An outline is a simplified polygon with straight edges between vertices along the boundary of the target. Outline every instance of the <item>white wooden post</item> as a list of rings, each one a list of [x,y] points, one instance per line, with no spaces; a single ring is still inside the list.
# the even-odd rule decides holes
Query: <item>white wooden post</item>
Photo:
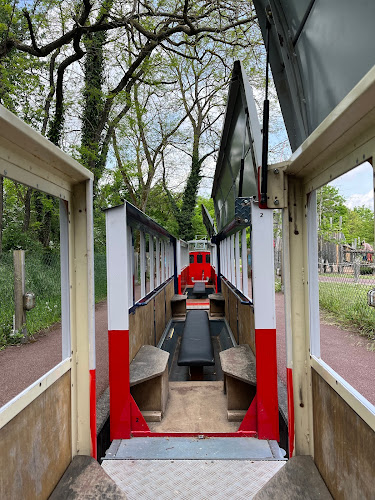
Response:
[[[149,238],[149,248],[150,268],[150,291],[154,290],[155,286],[155,267],[154,246],[154,238],[150,233]]]
[[[14,297],[15,313],[14,330],[18,333],[23,335],[22,341],[27,342],[26,315],[23,303],[24,299],[25,289],[25,250],[13,250],[14,272]]]
[[[319,298],[318,254],[318,242],[317,219],[317,202],[316,191],[314,190],[309,196],[307,211],[308,249],[308,272],[310,325],[310,346],[311,354],[319,358],[320,358],[320,321]]]
[[[159,238],[156,238],[156,286],[159,286],[161,283],[161,273],[160,266],[161,262],[160,261],[160,242]]]
[[[141,297],[143,298],[146,294],[146,256],[145,239],[145,235],[143,231],[141,229],[140,234],[140,266],[141,288]]]
[[[242,291],[240,268],[240,241],[239,237],[240,233],[238,230],[235,236],[235,266],[236,280],[235,282],[236,288]]]
[[[230,238],[230,280],[233,285],[235,282],[235,260],[234,243],[235,239],[234,235],[231,235]]]
[[[125,226],[122,230],[127,232],[127,254],[128,276],[127,284],[128,288],[128,294],[123,296],[124,301],[124,305],[126,305],[126,298],[129,308],[133,305],[134,291],[133,286],[134,288],[134,254],[132,241],[133,237],[132,230],[130,226]]]
[[[133,299],[128,296],[130,288],[128,284],[132,279],[133,268],[131,263],[133,251],[131,239],[132,235],[130,228],[127,224],[126,204],[106,211],[107,274],[107,282],[109,357],[110,403],[111,427],[111,440],[130,436],[130,421],[129,414],[130,410],[129,397],[130,390],[129,381],[129,313],[127,304],[131,304]]]
[[[161,282],[164,283],[165,279],[165,243],[163,239],[161,242]]]
[[[70,317],[70,289],[69,266],[69,226],[68,205],[66,201],[60,199],[60,254],[61,276],[61,314],[62,336],[62,358],[63,360],[71,356],[71,340]]]
[[[246,228],[242,230],[242,240],[241,244],[242,256],[242,290],[244,294],[244,295],[248,297],[249,293],[248,286],[248,270],[247,251],[247,247]]]

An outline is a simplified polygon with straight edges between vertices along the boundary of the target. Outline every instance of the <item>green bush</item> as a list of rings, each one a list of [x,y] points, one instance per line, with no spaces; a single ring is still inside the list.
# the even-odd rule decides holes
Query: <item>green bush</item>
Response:
[[[27,332],[32,335],[44,329],[61,320],[60,258],[59,251],[55,249],[48,249],[41,252],[26,252],[25,259],[25,290],[36,294],[36,307],[27,313]],[[7,345],[19,342],[20,336],[12,334],[14,307],[14,295],[13,256],[12,252],[7,252],[0,257],[0,292],[1,296],[0,317],[0,349]],[[106,255],[95,255],[94,265],[95,273],[95,301],[98,302],[106,298]]]
[[[372,275],[373,269],[371,267],[367,266],[361,266],[360,269],[360,274],[363,275]]]
[[[375,331],[375,309],[367,305],[367,294],[369,287],[365,285],[350,283],[324,282],[319,282],[319,301],[321,307],[335,315],[339,321],[355,327],[367,335],[373,336]]]

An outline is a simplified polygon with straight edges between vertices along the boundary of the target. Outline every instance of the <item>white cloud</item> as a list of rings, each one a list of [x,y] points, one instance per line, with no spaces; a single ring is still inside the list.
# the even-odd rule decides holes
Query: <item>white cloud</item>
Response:
[[[352,194],[345,202],[345,204],[348,208],[353,209],[354,207],[363,206],[373,209],[374,207],[374,193],[372,189],[371,190],[364,194]]]

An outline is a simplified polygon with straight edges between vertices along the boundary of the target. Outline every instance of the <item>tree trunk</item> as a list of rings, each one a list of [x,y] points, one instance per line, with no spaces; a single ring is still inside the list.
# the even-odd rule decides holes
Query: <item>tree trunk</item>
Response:
[[[183,195],[182,205],[178,219],[179,230],[180,232],[180,237],[186,241],[194,239],[193,220],[198,190],[201,178],[200,176],[202,163],[199,157],[199,133],[195,132],[195,137],[193,147],[192,162],[191,169]]]
[[[31,207],[31,201],[32,189],[28,187],[25,197],[24,210],[23,231],[23,232],[27,232],[29,228],[30,223]]]

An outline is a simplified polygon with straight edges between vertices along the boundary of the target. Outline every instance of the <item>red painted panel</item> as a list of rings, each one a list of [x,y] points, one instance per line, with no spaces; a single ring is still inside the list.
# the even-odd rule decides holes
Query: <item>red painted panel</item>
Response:
[[[256,394],[242,422],[239,428],[239,431],[252,431],[257,432],[257,397]]]
[[[189,284],[193,284],[193,280],[205,280],[211,278],[211,264],[206,262],[206,255],[210,255],[210,252],[200,251],[194,252],[189,252],[189,258],[194,255],[194,263],[189,264]],[[202,256],[202,263],[197,263],[197,258],[198,254]]]
[[[183,293],[184,292],[186,287],[189,282],[189,266],[187,266],[182,270],[181,275],[181,292],[179,293]]]
[[[89,370],[90,397],[90,424],[91,446],[91,454],[93,458],[97,459],[97,445],[96,422],[96,370]]]
[[[215,270],[211,265],[211,276],[210,280],[213,285],[214,285],[215,291],[217,294],[217,278]]]
[[[289,450],[289,457],[293,457],[294,447],[294,407],[293,386],[292,369],[287,367],[287,388],[288,410],[288,428]]]
[[[130,395],[131,415],[131,427],[132,431],[150,431],[150,430],[142,414],[133,397],[131,396]]]
[[[129,330],[113,330],[108,332],[109,346],[109,376],[110,398],[110,414],[111,418],[110,425],[110,439],[130,439],[131,423],[130,393],[129,370]]]
[[[279,440],[279,426],[278,403],[277,380],[276,336],[276,329],[255,329],[256,353],[256,367],[257,389],[257,421],[258,437],[261,439],[270,439]]]
[[[180,294],[182,294],[181,281],[181,275],[178,275],[178,294],[182,295]]]

